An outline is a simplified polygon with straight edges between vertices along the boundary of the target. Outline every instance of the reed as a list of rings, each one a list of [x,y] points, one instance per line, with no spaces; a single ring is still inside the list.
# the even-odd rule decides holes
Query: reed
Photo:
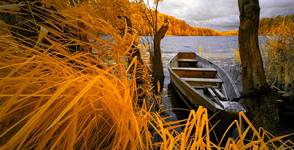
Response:
[[[274,86],[280,89],[281,90],[288,92],[292,91],[294,88],[294,67],[290,67],[294,65],[293,59],[294,59],[293,45],[294,43],[294,36],[293,38],[294,30],[294,24],[292,20],[284,19],[284,20],[279,26],[274,28],[269,31],[272,35],[268,37],[266,47],[266,51],[268,54],[268,61],[266,66],[267,75],[272,86]]]
[[[215,149],[243,149],[250,148],[254,149],[283,148],[293,148],[291,141],[282,141],[286,136],[274,137],[267,131],[255,128],[242,112],[239,117],[231,126],[237,129],[238,138],[222,139],[220,143],[214,143],[210,140],[212,128],[209,124],[207,110],[201,107],[196,111],[192,110],[189,117],[185,120],[173,121],[169,122],[161,116],[159,111],[151,111],[153,103],[148,100],[154,99],[149,75],[147,69],[143,66],[141,71],[145,84],[141,87],[137,87],[136,80],[137,67],[140,65],[135,57],[129,64],[127,59],[137,35],[131,35],[126,31],[122,37],[116,28],[97,15],[90,5],[86,5],[59,8],[58,11],[39,6],[32,7],[28,12],[34,16],[26,20],[36,26],[31,30],[38,31],[36,35],[26,36],[11,29],[18,27],[26,31],[30,31],[20,26],[10,25],[1,22],[0,48],[0,149],[158,149],[196,149],[200,148]],[[143,89],[143,105],[138,105],[139,97],[138,88]],[[177,132],[179,127],[183,127],[183,132]],[[48,14],[34,13],[38,10]],[[9,13],[6,8],[4,13]],[[36,21],[35,17],[41,19]]]

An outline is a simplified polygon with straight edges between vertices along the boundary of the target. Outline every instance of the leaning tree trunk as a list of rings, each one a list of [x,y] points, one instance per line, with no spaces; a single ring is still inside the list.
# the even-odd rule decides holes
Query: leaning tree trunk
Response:
[[[255,120],[254,122],[256,126],[261,126],[269,130],[275,130],[277,126],[279,119],[278,114],[278,110],[276,106],[274,101],[275,95],[269,88],[267,84],[261,54],[259,48],[258,34],[259,22],[260,8],[258,0],[238,0],[240,15],[239,40],[239,45],[241,61],[242,71],[243,92],[244,96],[244,103],[248,109],[249,115]]]
[[[163,86],[164,76],[162,60],[160,44],[162,39],[165,35],[168,29],[168,22],[166,19],[165,22],[159,30],[155,33],[153,42],[154,44],[154,51],[152,63],[153,63],[152,68],[153,66],[153,76],[154,80],[153,82],[156,88],[157,93],[158,92],[157,89],[158,89],[157,84],[159,81],[161,89],[160,87],[160,91],[161,90]]]

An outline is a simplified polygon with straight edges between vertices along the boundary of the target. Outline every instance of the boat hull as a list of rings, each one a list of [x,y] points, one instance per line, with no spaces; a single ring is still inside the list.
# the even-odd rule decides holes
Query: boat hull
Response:
[[[213,68],[218,71],[217,72],[217,77],[224,81],[221,87],[222,91],[226,91],[223,93],[229,102],[221,102],[219,103],[213,100],[209,97],[198,90],[196,89],[181,78],[172,68],[180,66],[179,65],[178,61],[178,56],[176,56],[169,62],[168,69],[170,76],[171,82],[180,97],[190,104],[195,105],[193,106],[198,106],[200,105],[205,107],[210,111],[214,113],[218,112],[225,112],[225,114],[229,113],[230,114],[238,114],[238,112],[242,111],[246,112],[246,110],[242,105],[237,102],[231,102],[232,100],[237,99],[240,97],[240,93],[238,91],[236,86],[233,82],[232,80],[226,73],[223,69],[207,60],[195,54],[196,58],[197,62],[198,60],[198,67],[208,67]],[[223,106],[229,103],[230,104],[236,104],[237,108],[236,109],[225,106]]]

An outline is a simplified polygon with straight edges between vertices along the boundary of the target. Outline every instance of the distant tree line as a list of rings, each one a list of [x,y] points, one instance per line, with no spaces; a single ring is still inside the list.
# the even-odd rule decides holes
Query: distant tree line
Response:
[[[264,35],[284,35],[290,33],[294,30],[294,15],[289,15],[285,16],[277,16],[273,18],[264,18],[260,20],[259,33],[259,34]]]
[[[163,24],[163,23],[166,17],[167,18],[169,22],[169,28],[166,35],[190,36],[215,36],[232,35],[236,35],[237,31],[222,32],[217,30],[206,28],[198,27],[194,27],[190,25],[184,21],[179,19],[172,16],[169,16],[165,14],[159,13],[158,18],[157,24],[159,25]],[[153,30],[149,27],[148,22],[155,14],[155,12],[147,9],[146,4],[142,2],[143,3],[131,3],[132,8],[133,8],[131,16],[134,27],[140,35],[151,35]]]

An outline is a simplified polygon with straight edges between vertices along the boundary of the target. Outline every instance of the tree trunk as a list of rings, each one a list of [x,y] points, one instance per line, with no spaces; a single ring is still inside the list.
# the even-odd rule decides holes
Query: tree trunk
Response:
[[[276,99],[275,93],[272,92],[267,84],[261,54],[259,48],[258,34],[259,22],[260,8],[258,0],[238,0],[240,15],[239,40],[239,46],[241,62],[242,70],[242,75],[244,102],[248,110],[249,114],[254,121],[254,123],[257,127],[261,126],[269,130],[275,130],[279,121],[278,110],[274,100]]]
[[[164,76],[162,60],[160,44],[162,39],[165,35],[168,29],[168,22],[166,19],[165,21],[161,28],[155,33],[154,38],[154,42],[153,40],[154,46],[154,50],[153,59],[152,64],[153,62],[152,68],[153,66],[153,76],[154,80],[153,82],[155,87],[157,92],[159,92],[159,91],[157,91],[158,87],[157,86],[157,82],[161,83],[160,84],[160,90],[161,92],[161,90],[163,86]]]
[[[259,17],[260,13],[260,9],[258,0],[239,0],[240,19],[239,38],[240,58],[241,56],[242,68],[243,91],[244,95],[247,95],[261,90],[265,87],[267,87],[265,72],[263,66],[262,58],[260,53],[258,39]]]

